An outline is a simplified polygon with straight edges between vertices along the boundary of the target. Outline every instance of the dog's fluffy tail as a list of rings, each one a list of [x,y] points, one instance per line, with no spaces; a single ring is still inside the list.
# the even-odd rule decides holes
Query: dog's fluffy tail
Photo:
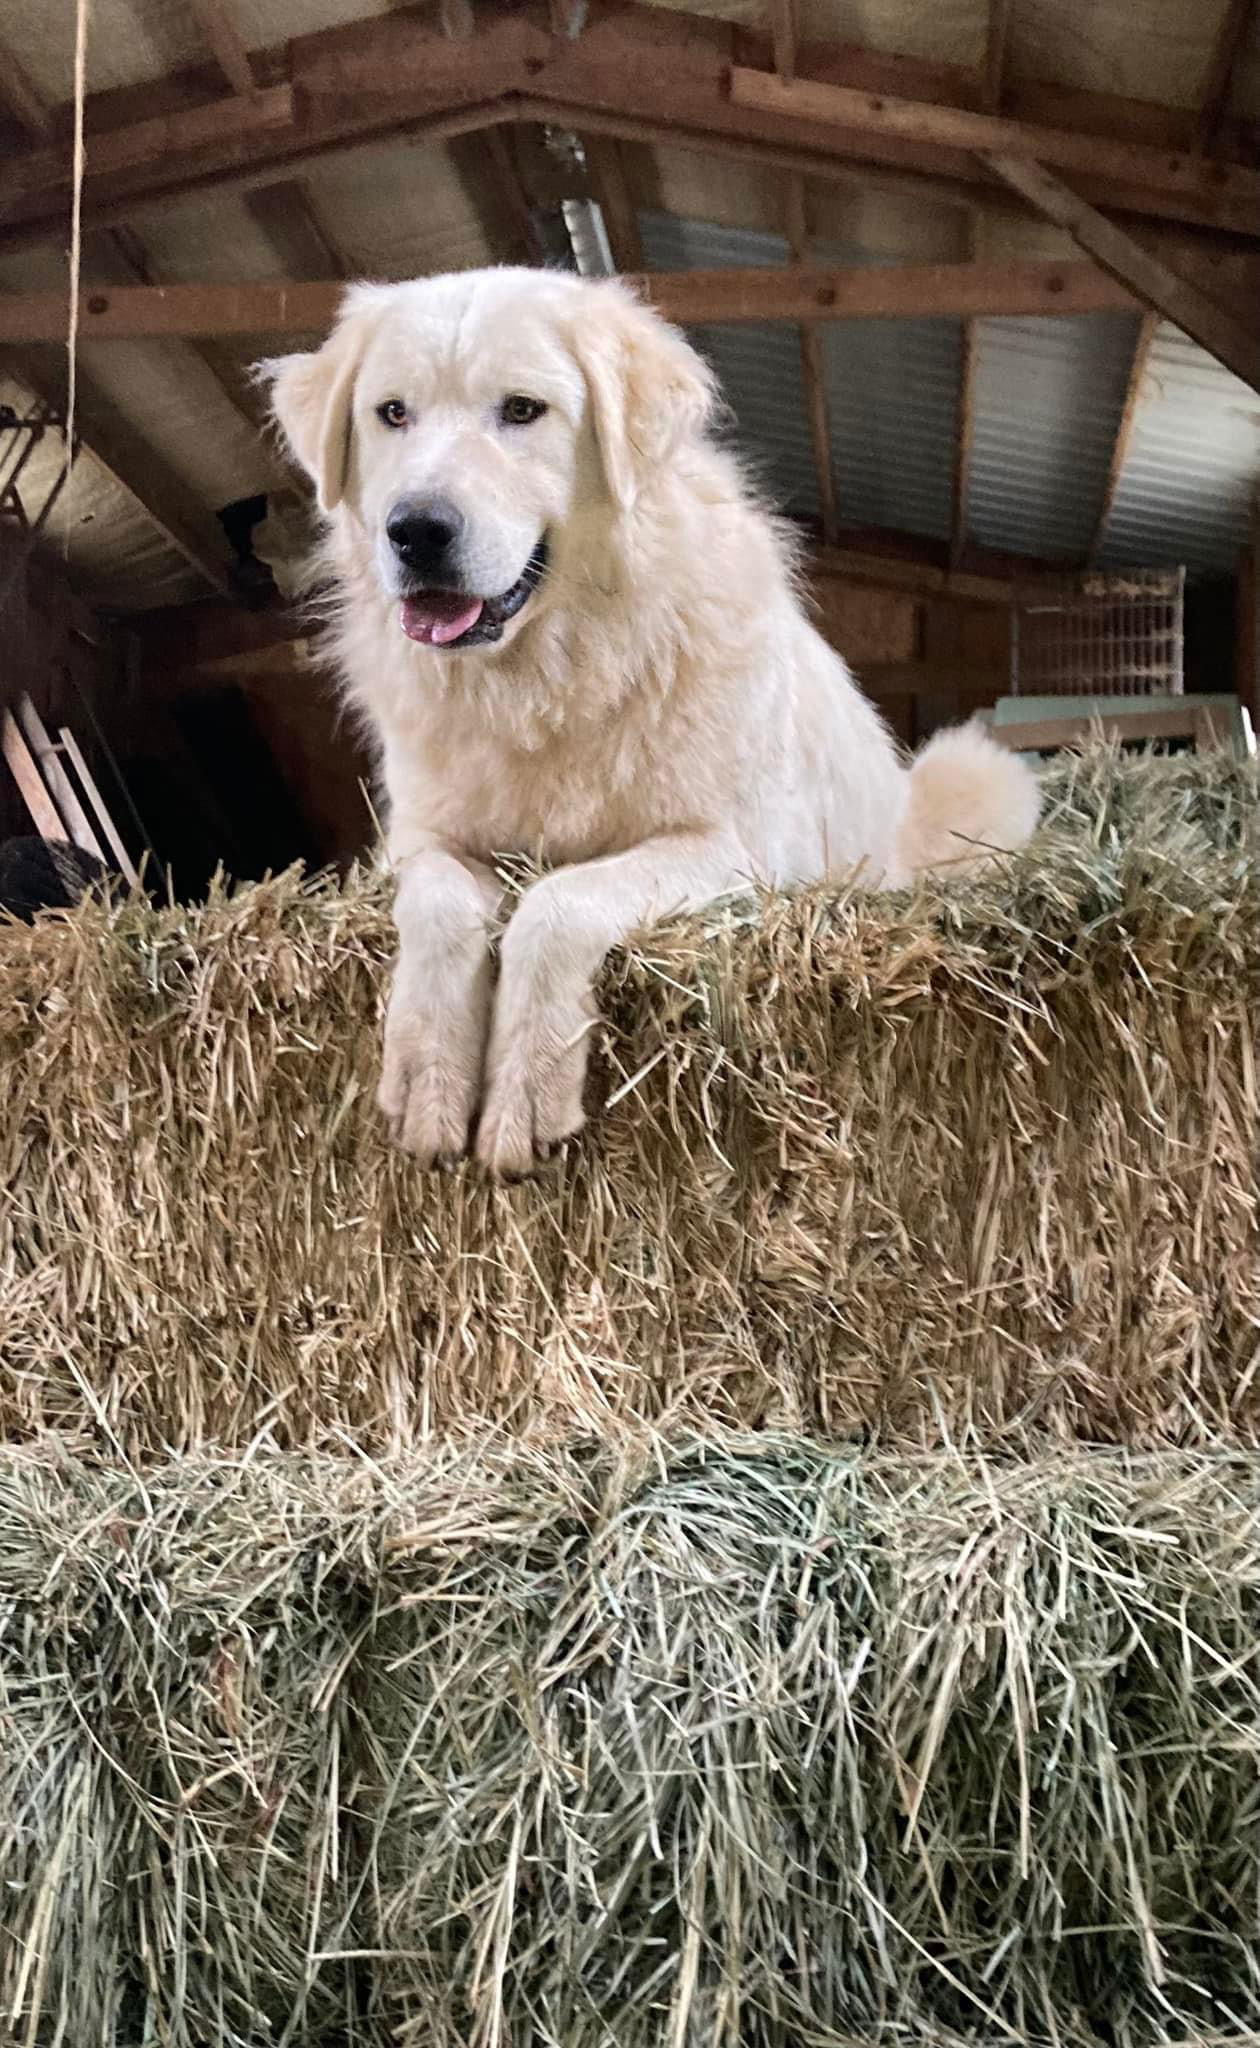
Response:
[[[934,868],[966,875],[985,865],[995,854],[1013,851],[1030,840],[1038,820],[1041,800],[1037,782],[1028,765],[973,724],[938,732],[911,764],[908,800],[899,835],[899,865],[907,875]]]

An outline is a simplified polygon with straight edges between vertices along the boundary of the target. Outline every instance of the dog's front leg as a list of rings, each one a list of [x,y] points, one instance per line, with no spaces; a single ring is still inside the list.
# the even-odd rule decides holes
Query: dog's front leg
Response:
[[[672,913],[698,907],[748,880],[738,849],[725,836],[691,833],[656,837],[627,852],[557,871],[536,883],[523,896],[505,931],[488,1058],[486,1096],[476,1144],[477,1157],[494,1173],[510,1177],[528,1173],[580,1127],[589,1034],[596,1019],[592,984],[607,953],[635,930]]]
[[[491,999],[490,933],[501,893],[491,871],[437,848],[412,853],[399,864],[395,912],[400,948],[386,1015],[383,1070],[378,1100],[397,1143],[425,1165],[453,1163],[467,1151],[481,1089]]]

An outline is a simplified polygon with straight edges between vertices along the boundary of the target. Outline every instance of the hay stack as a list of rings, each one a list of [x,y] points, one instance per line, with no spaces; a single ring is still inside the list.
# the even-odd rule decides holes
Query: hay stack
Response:
[[[991,1442],[1043,1432],[1123,1442],[1256,1442],[1260,1424],[1256,1017],[1260,1012],[1260,831],[1255,770],[1223,759],[1128,763],[1103,752],[1060,772],[1041,848],[986,884],[894,898],[828,893],[739,905],[661,931],[610,965],[604,997],[610,1025],[594,1095],[616,1098],[556,1179],[515,1191],[423,1176],[387,1150],[374,1107],[381,995],[392,944],[384,888],[362,875],[342,889],[289,876],[191,912],[124,905],[0,933],[0,1155],[11,1200],[0,1219],[0,1435],[86,1429],[135,1457],[214,1442],[407,1450],[433,1430],[493,1419],[525,1432],[603,1431],[620,1419],[789,1424],[913,1443],[976,1430]]]
[[[375,1469],[350,1458],[187,1461],[130,1478],[45,1452],[0,1458],[0,1561],[6,1592],[0,1760],[0,1994],[16,2040],[80,2048],[387,2048],[661,2048],[834,2048],[863,2043],[1020,2042],[1091,2048],[1252,2039],[1260,2029],[1260,1462],[1242,1455],[1062,1453],[1024,1464],[827,1452],[765,1436],[616,1452],[449,1449]]]

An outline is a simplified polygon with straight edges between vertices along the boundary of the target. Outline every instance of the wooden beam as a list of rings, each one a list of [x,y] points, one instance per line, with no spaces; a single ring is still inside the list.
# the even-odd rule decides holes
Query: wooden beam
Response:
[[[996,173],[1046,218],[1067,231],[1098,264],[1153,310],[1174,323],[1254,390],[1260,390],[1260,333],[1247,327],[1213,299],[1148,252],[1138,241],[1082,200],[1043,167],[1021,158],[996,156],[988,159]]]
[[[770,22],[775,71],[782,80],[791,81],[796,74],[798,34],[798,17],[797,0],[769,0]]]
[[[839,514],[834,475],[831,424],[825,377],[823,341],[819,326],[811,321],[800,324],[799,337],[803,391],[810,431],[822,533],[825,544],[834,545],[838,536]],[[802,177],[794,176],[787,180],[785,214],[786,235],[794,266],[807,267],[810,251],[806,182]]]
[[[845,540],[843,534],[837,547],[815,547],[807,556],[807,567],[812,575],[835,575],[846,579],[930,597],[953,597],[970,602],[1008,607],[1025,590],[1053,588],[1061,593],[1064,581],[1061,575],[1055,578],[1038,562],[1002,575],[952,569],[941,562],[937,550],[927,548],[880,552]]]
[[[190,11],[223,76],[235,94],[248,98],[257,90],[250,55],[228,0],[188,0]]]
[[[983,101],[985,109],[996,114],[1001,112],[1004,91],[1007,48],[1013,0],[989,0],[983,82]]]
[[[319,216],[304,180],[291,178],[252,188],[243,195],[245,207],[280,259],[289,278],[299,282],[346,279],[351,273],[345,258]]]
[[[492,227],[497,226],[497,237],[509,259],[543,262],[547,254],[534,220],[531,204],[522,180],[513,147],[512,130],[499,127],[491,130],[481,139],[491,192]]]
[[[1086,559],[1091,565],[1097,560],[1115,501],[1132,434],[1142,384],[1150,351],[1159,325],[1159,315],[1149,311],[1139,320],[1122,409],[1113,443],[1106,480],[1098,514]]]
[[[1260,238],[1260,171],[1123,138],[1115,129],[1082,130],[1094,100],[1072,102],[1071,125],[1013,123],[924,99],[783,79],[731,65],[737,38],[731,25],[631,3],[598,11],[580,36],[554,35],[541,0],[510,8],[485,2],[471,40],[450,40],[408,8],[326,31],[257,57],[259,79],[283,76],[285,82],[204,105],[188,104],[188,85],[170,88],[165,113],[119,121],[116,96],[91,112],[84,217],[99,224],[160,197],[226,182],[247,183],[353,143],[404,133],[420,141],[531,117],[544,105],[581,134],[598,123],[623,136],[665,129],[679,145],[773,149],[809,175],[832,175],[845,163],[875,164],[967,185],[989,182],[975,152],[1017,151],[1071,170],[1083,194],[1099,205]],[[63,229],[69,180],[69,153],[63,144],[29,151],[0,167],[0,240],[9,247]],[[887,76],[922,83],[925,68],[909,59],[884,62]],[[799,93],[828,95],[820,107],[798,100]]]
[[[592,196],[599,206],[615,266],[619,273],[634,273],[644,270],[644,258],[638,215],[627,175],[622,144],[614,138],[583,135],[582,142]]]
[[[885,141],[971,154],[993,164],[995,158],[1032,161],[1113,187],[1112,203],[1123,209],[1194,219],[1254,236],[1260,216],[1260,172],[1105,137],[1039,127],[991,114],[884,96],[802,79],[790,84],[769,73],[736,66],[730,76],[731,103],[745,110],[794,122],[800,129],[829,132],[834,146],[852,154],[854,137],[879,137]]]
[[[1233,76],[1253,19],[1255,0],[1229,0],[1213,46],[1203,85],[1196,123],[1196,144],[1203,151],[1211,148],[1228,112]]]
[[[1032,262],[1004,264],[957,263],[844,269],[814,267],[726,269],[637,274],[630,280],[665,316],[684,324],[705,322],[826,321],[855,318],[1072,314],[1132,308],[1133,294],[1088,264]],[[81,303],[80,333],[84,340],[303,334],[331,325],[344,291],[341,282],[89,288]],[[66,331],[67,303],[59,291],[0,296],[0,344],[60,340]]]

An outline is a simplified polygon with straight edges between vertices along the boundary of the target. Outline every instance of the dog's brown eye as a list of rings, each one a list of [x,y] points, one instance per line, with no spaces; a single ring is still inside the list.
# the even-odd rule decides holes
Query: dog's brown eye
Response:
[[[407,407],[403,401],[395,398],[384,402],[376,408],[377,416],[388,428],[400,428],[406,426],[409,417]]]
[[[505,397],[500,406],[500,419],[503,424],[513,426],[523,426],[533,423],[547,411],[546,403],[522,394],[513,394]]]

